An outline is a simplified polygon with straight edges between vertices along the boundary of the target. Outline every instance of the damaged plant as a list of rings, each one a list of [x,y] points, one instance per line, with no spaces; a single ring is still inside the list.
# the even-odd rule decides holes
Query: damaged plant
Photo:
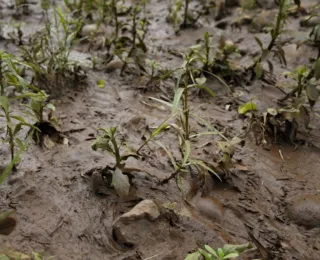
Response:
[[[132,157],[137,159],[139,158],[137,154],[132,152],[122,152],[123,147],[124,149],[125,144],[119,140],[117,132],[117,127],[111,127],[106,129],[102,128],[97,131],[102,131],[103,135],[96,138],[91,147],[96,152],[99,148],[103,151],[107,151],[115,160],[114,166],[110,166],[108,165],[100,172],[103,177],[107,179],[109,185],[113,186],[121,198],[128,195],[130,191],[130,185],[129,178],[125,172],[125,162],[128,158]]]
[[[50,138],[54,139],[57,142],[61,143],[63,138],[59,131],[57,129],[58,124],[56,118],[52,117],[52,113],[56,110],[55,109],[54,105],[48,102],[49,96],[43,91],[39,90],[36,93],[32,92],[27,92],[19,96],[18,98],[28,98],[31,103],[25,106],[30,110],[26,114],[30,116],[34,119],[35,123],[33,124],[33,128],[30,128],[29,133],[32,137],[36,144],[43,146],[44,144],[48,148],[52,147],[53,145]],[[46,120],[44,117],[44,110],[48,110],[48,117]]]

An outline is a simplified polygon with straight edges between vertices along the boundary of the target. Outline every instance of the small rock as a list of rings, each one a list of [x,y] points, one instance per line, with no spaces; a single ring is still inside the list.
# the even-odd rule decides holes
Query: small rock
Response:
[[[310,228],[320,227],[320,195],[307,195],[296,199],[290,207],[289,207],[287,212],[289,217],[296,223]]]
[[[274,21],[277,14],[277,11],[271,10],[264,10],[254,18],[251,24],[251,29],[258,32],[262,32],[265,27],[268,27],[272,26]]]
[[[124,214],[114,221],[113,226],[113,234],[117,242],[123,245],[127,246],[132,247],[139,243],[144,239],[148,239],[148,236],[152,236],[152,231],[157,230],[155,220],[157,220],[160,215],[160,211],[157,205],[151,200],[144,200],[139,203],[132,209],[128,212]]]
[[[121,69],[123,67],[124,63],[120,60],[113,60],[107,64],[105,68],[105,70],[108,74],[109,73],[118,69]]]
[[[98,28],[98,25],[96,24],[87,24],[83,26],[81,31],[80,32],[80,36],[85,37],[92,36],[94,34],[98,35],[103,34],[106,32],[106,29],[104,25],[102,23]]]

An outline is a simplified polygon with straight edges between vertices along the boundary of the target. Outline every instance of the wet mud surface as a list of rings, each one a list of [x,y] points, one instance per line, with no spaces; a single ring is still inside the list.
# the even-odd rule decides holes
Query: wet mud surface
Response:
[[[218,179],[211,179],[206,191],[200,196],[190,183],[187,203],[173,179],[166,185],[158,185],[158,181],[168,177],[173,171],[163,150],[152,144],[146,148],[144,161],[132,160],[128,161],[127,167],[132,169],[133,187],[128,198],[120,199],[114,190],[104,186],[99,176],[88,176],[87,172],[97,167],[103,167],[112,162],[109,156],[102,152],[94,152],[91,148],[92,138],[100,127],[120,126],[121,133],[134,148],[142,144],[142,137],[148,128],[156,127],[168,115],[166,111],[147,104],[153,104],[148,97],[171,96],[158,89],[142,91],[143,84],[134,76],[119,77],[119,69],[109,73],[91,71],[84,89],[65,89],[62,96],[55,100],[56,116],[63,131],[78,129],[83,130],[68,134],[69,146],[58,144],[50,150],[43,149],[31,144],[23,156],[16,173],[12,174],[0,190],[0,210],[15,208],[18,222],[16,229],[10,236],[0,236],[0,245],[26,252],[45,252],[59,260],[138,259],[183,259],[191,251],[208,244],[215,248],[220,247],[227,243],[236,244],[253,242],[248,230],[268,253],[268,259],[303,260],[319,260],[320,246],[320,181],[319,177],[320,161],[320,149],[319,120],[312,120],[312,131],[300,130],[299,137],[307,142],[297,147],[287,143],[273,144],[267,149],[256,144],[253,134],[248,135],[244,146],[237,149],[233,158],[238,164],[221,183]],[[247,54],[237,60],[241,64],[248,64],[259,48],[253,38],[258,35],[264,42],[268,40],[268,35],[260,32],[251,33],[248,26],[242,26],[241,32],[232,30],[231,24],[237,16],[238,8],[228,8],[228,14],[223,20],[227,24],[225,30],[216,27],[219,22],[210,17],[200,18],[198,28],[182,30],[177,36],[165,19],[169,2],[152,0],[148,7],[150,23],[147,39],[149,46],[149,55],[165,67],[171,69],[181,65],[182,59],[170,54],[169,50],[182,51],[193,45],[208,31],[213,35],[213,39],[218,39],[220,34],[236,43]],[[231,98],[220,82],[212,81],[210,85],[218,96],[214,99],[201,95],[193,98],[192,103],[196,111],[231,137],[242,133],[247,122],[238,116],[236,109],[224,110]],[[254,96],[261,110],[273,105],[283,94],[273,87],[258,81],[247,87],[234,86],[236,90],[243,93],[243,102]],[[296,50],[297,42],[293,40],[285,46],[288,63],[287,69],[276,64],[275,69],[277,76],[286,70],[308,62],[308,57],[317,55],[313,47],[304,46]],[[216,153],[215,139],[210,136],[193,145],[197,148],[192,152],[213,163]],[[41,24],[41,15],[38,1],[31,9],[32,15],[21,18],[25,37],[35,32]],[[2,22],[7,23],[13,12],[8,6],[10,1],[2,1],[0,5]],[[309,28],[300,27],[298,18],[289,17],[288,26],[301,33],[308,34]],[[80,46],[71,55],[79,59],[92,56],[97,51],[86,51],[84,46]],[[172,149],[178,149],[173,135],[169,134],[161,141]],[[6,146],[1,144],[0,152],[1,162],[6,163],[9,153]],[[5,45],[2,39],[0,47],[13,52],[17,49],[13,44]],[[264,1],[271,6],[261,11],[269,15],[277,9],[268,1]],[[104,78],[106,85],[103,89],[97,87],[96,81]],[[313,6],[318,1],[304,1],[306,6]],[[316,115],[320,108],[317,104],[314,109]],[[202,129],[195,123],[192,127]],[[253,259],[244,255],[243,259]],[[259,258],[259,249],[255,254]],[[251,15],[261,12],[256,10]]]

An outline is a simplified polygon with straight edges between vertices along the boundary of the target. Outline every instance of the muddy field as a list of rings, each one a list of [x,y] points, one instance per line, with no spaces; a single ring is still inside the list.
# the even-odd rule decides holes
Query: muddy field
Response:
[[[110,64],[108,68],[87,70],[87,79],[77,87],[53,86],[51,102],[57,107],[54,114],[69,144],[56,144],[50,149],[37,146],[31,141],[18,166],[18,170],[10,175],[0,189],[0,210],[15,209],[17,222],[15,230],[8,236],[0,236],[0,246],[28,253],[41,251],[57,260],[140,259],[184,259],[186,255],[207,244],[215,248],[221,247],[225,244],[243,244],[249,242],[257,248],[239,259],[256,259],[313,260],[320,259],[320,147],[319,120],[320,106],[316,103],[310,116],[310,129],[299,127],[296,140],[281,138],[275,142],[272,137],[268,145],[257,144],[254,130],[243,136],[250,123],[250,118],[238,115],[238,106],[253,99],[261,113],[268,108],[279,106],[276,101],[285,94],[273,84],[257,79],[243,85],[234,81],[226,82],[232,89],[232,93],[216,78],[208,78],[207,84],[217,96],[213,98],[204,93],[193,93],[189,100],[194,112],[207,120],[228,138],[239,136],[245,140],[245,144],[237,145],[232,160],[234,165],[222,176],[223,182],[214,177],[207,181],[201,190],[194,178],[184,179],[179,186],[174,179],[160,186],[159,181],[169,177],[174,170],[164,150],[153,142],[144,147],[142,153],[143,160],[130,158],[125,166],[133,177],[130,194],[124,198],[120,198],[113,188],[107,186],[95,169],[113,164],[113,159],[105,152],[92,150],[91,145],[98,128],[118,126],[121,135],[131,147],[136,149],[144,142],[144,138],[167,117],[170,111],[149,97],[172,101],[175,78],[158,87],[146,87],[146,79],[140,76],[138,68],[131,68],[120,77],[120,66]],[[150,0],[145,7],[149,24],[145,40],[148,50],[147,57],[158,62],[162,68],[171,70],[180,67],[184,60],[178,53],[185,53],[208,31],[215,46],[221,36],[237,45],[241,54],[233,59],[239,66],[248,67],[260,49],[254,37],[259,37],[264,45],[270,41],[270,35],[262,30],[275,20],[278,7],[272,0],[259,1],[261,6],[243,13],[237,1],[227,1],[222,17],[218,19],[218,7],[213,8],[211,13],[201,16],[194,26],[183,29],[176,34],[171,23],[167,21],[169,1],[161,0]],[[301,65],[310,65],[310,58],[317,57],[317,48],[307,44],[297,47],[301,39],[308,36],[314,24],[304,26],[300,23],[317,4],[320,0],[302,0],[303,12],[288,17],[286,28],[292,30],[282,36],[287,39],[283,45],[288,65],[280,64],[278,58],[273,58],[273,73],[278,86],[286,79],[280,74]],[[0,4],[1,32],[0,48],[19,57],[19,45],[10,38],[10,32],[16,30],[12,23],[22,23],[23,42],[28,45],[28,38],[44,26],[44,14],[37,0],[28,1],[30,13],[17,15],[13,2],[1,0]],[[192,155],[214,165],[219,154],[216,142],[220,136],[205,135],[192,144]],[[70,59],[92,61],[93,57],[105,57],[107,52],[105,48],[90,47],[88,41],[78,44],[71,52]],[[161,142],[176,154],[179,154],[179,144],[172,130],[161,135]],[[8,145],[0,143],[0,164],[6,165],[10,161]],[[205,131],[205,126],[191,120],[190,127],[199,131]],[[248,21],[239,26],[233,26],[245,13]],[[191,8],[196,10],[201,3],[192,0]],[[22,111],[22,105],[15,102],[14,111]],[[104,80],[104,89],[97,86],[97,80]],[[98,34],[109,38],[107,29]],[[287,94],[292,89],[283,87]]]

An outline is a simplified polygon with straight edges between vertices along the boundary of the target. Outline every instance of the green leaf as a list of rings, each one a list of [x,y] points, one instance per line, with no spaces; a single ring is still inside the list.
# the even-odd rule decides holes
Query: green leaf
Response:
[[[204,77],[200,78],[196,78],[195,81],[198,85],[204,85],[205,84],[207,79]]]
[[[239,114],[245,114],[250,111],[256,111],[257,109],[257,108],[256,104],[251,101],[249,102],[248,102],[239,106],[238,111]]]
[[[250,243],[245,243],[247,244],[236,245],[228,244],[224,245],[223,249],[224,249],[225,252],[232,252],[236,251],[236,252],[240,253],[244,252],[249,249],[253,247],[252,246]]]
[[[53,111],[57,110],[56,109],[54,105],[50,103],[46,105],[46,107]]]
[[[192,253],[187,255],[185,259],[183,260],[199,260],[199,258],[201,255],[201,253],[197,251],[197,252]]]
[[[257,78],[260,79],[263,74],[263,68],[260,62],[258,62],[255,67],[254,70]]]
[[[319,92],[316,87],[316,86],[312,84],[308,84],[306,88],[306,91],[309,99],[313,101],[317,101],[317,100],[319,96]]]
[[[64,32],[66,33],[68,32],[67,23],[63,13],[62,12],[60,8],[59,8],[55,9],[55,10],[59,16],[61,24],[62,24]]]
[[[219,175],[212,169],[206,165],[203,161],[195,159],[190,159],[189,157],[189,162],[192,164],[197,165],[210,172],[216,176],[220,181],[222,181]]]
[[[199,249],[199,251],[204,258],[206,260],[212,260],[212,259],[211,255],[206,252],[205,250],[201,249]]]
[[[104,88],[105,86],[105,81],[101,79],[101,80],[98,81],[97,84],[99,88]]]
[[[110,139],[109,138],[101,137],[97,137],[95,141],[92,143],[91,147],[94,151],[98,151],[96,150],[100,149],[104,151],[107,151],[112,153],[113,151],[109,143]]]
[[[188,160],[190,155],[191,149],[190,141],[189,140],[185,140],[183,147],[183,152],[184,156],[182,164],[182,166],[183,168],[186,164]]]
[[[11,172],[11,171],[14,166],[20,159],[20,155],[22,151],[21,151],[17,154],[16,154],[10,163],[4,170],[1,174],[0,177],[0,184],[2,183]]]
[[[11,210],[6,211],[2,213],[0,213],[0,223],[7,218],[12,215],[15,211],[11,209]]]
[[[222,260],[225,255],[224,252],[222,248],[219,248],[217,249],[220,260],[221,258]]]
[[[201,85],[196,85],[196,87],[200,89],[204,89],[206,91],[213,97],[215,97],[215,94],[209,87]]]
[[[154,142],[156,143],[165,151],[171,162],[174,167],[175,171],[176,170],[179,168],[176,163],[171,153],[162,142],[158,141]]]
[[[5,96],[0,96],[0,104],[2,107],[6,115],[7,117],[9,113],[9,101],[7,97]]]
[[[218,256],[214,249],[209,246],[210,245],[205,245],[204,247],[207,251],[213,255],[218,258]]]
[[[316,80],[320,79],[320,58],[318,58],[315,64],[315,76]]]
[[[184,91],[184,88],[178,88],[175,93],[174,98],[172,105],[172,112],[175,113],[178,109],[180,103],[181,97]]]
[[[235,252],[233,253],[231,253],[226,255],[221,259],[229,259],[234,258],[239,256],[239,253]]]
[[[14,129],[13,134],[14,136],[18,134],[17,133],[21,130],[22,127],[22,123],[20,123],[16,125]]]
[[[262,42],[258,37],[254,37],[254,38],[262,50],[265,49],[263,47],[263,43]]]
[[[112,184],[121,198],[122,198],[128,195],[130,190],[130,185],[128,176],[122,173],[122,171],[118,168],[116,168],[114,172],[112,172],[113,177],[112,178]]]

